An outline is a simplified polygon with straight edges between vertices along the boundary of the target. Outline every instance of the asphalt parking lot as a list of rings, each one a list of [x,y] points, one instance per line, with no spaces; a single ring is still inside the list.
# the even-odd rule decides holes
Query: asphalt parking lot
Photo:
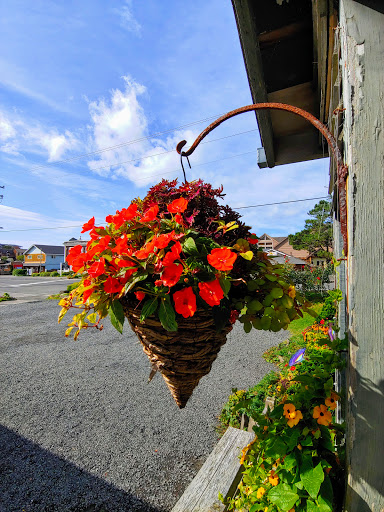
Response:
[[[253,332],[246,335],[239,326],[234,329],[214,364],[211,373],[202,379],[185,409],[179,411],[159,374],[147,385],[150,367],[138,341],[127,325],[122,336],[106,322],[103,332],[86,331],[75,341],[64,338],[65,323],[57,325],[58,306],[56,301],[24,302],[13,301],[0,304],[0,322],[2,334],[0,338],[0,512],[137,512],[165,512],[170,510],[212,450],[218,439],[215,429],[220,411],[233,387],[246,388],[256,383],[271,367],[260,356],[268,348],[286,338],[285,333]]]

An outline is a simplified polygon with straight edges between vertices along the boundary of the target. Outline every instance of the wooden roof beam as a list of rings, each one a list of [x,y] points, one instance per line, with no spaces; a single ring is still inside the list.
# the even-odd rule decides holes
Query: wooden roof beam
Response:
[[[241,44],[243,55],[248,77],[253,103],[262,103],[268,101],[263,72],[259,42],[257,34],[258,32],[253,12],[254,1],[250,0],[232,0],[233,7]],[[256,114],[261,139],[265,152],[267,167],[275,167],[275,161],[274,142],[271,118],[269,111],[257,111]]]

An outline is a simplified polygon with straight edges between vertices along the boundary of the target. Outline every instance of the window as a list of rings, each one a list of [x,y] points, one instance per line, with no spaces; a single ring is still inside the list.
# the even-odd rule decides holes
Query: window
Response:
[[[27,255],[27,259],[32,259],[32,255]]]

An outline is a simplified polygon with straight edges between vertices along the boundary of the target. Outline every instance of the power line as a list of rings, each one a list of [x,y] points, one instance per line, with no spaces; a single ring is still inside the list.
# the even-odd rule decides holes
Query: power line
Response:
[[[160,135],[166,134],[174,131],[192,126],[204,122],[221,117],[222,114],[216,116],[212,116],[196,121],[183,125],[178,126],[174,128],[152,134],[148,136],[143,137],[122,143],[112,146],[107,147],[97,150],[91,152],[85,153],[66,159],[61,160],[54,162],[55,165],[81,159],[81,158],[97,154],[114,149],[115,149],[136,143],[146,140],[149,140]],[[34,166],[31,170],[35,170],[46,167],[49,167],[49,164],[43,164],[38,166]]]
[[[310,198],[287,201],[284,201],[272,203],[257,205],[253,205],[234,208],[233,209],[252,208],[274,205],[293,203],[327,198],[329,196],[321,196],[323,197]],[[33,231],[63,229],[78,227],[83,227],[83,223],[82,225],[62,226],[43,228],[22,229],[14,230],[10,230],[2,231],[2,233],[9,232]]]
[[[309,198],[296,200],[277,202],[258,205],[254,205],[238,207],[233,207],[232,209],[238,210],[239,209],[251,208],[267,206],[282,204],[293,203],[305,201],[321,199],[325,199],[329,197],[327,196],[323,196],[321,197]]]
[[[102,169],[109,168],[128,163],[139,161],[153,157],[175,152],[175,149],[170,150],[154,154],[138,158],[120,162],[112,163],[108,165],[91,169],[93,171],[97,171]],[[239,132],[234,134],[207,141],[201,143],[201,145],[221,140],[233,137],[239,135],[249,133],[254,131],[258,131],[258,129],[252,129],[243,132]]]

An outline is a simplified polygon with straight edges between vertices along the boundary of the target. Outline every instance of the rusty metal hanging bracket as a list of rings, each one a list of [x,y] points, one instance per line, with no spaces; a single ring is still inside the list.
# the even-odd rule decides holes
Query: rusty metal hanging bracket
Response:
[[[335,139],[327,127],[314,116],[308,112],[295,106],[279,103],[267,102],[248,105],[229,112],[220,117],[203,130],[186,152],[181,149],[188,143],[184,140],[179,142],[176,147],[177,152],[183,157],[191,155],[202,140],[214,129],[226,120],[243,113],[251,111],[271,109],[281,110],[290,112],[304,118],[320,131],[327,141],[337,164],[337,184],[339,199],[339,209],[341,233],[343,238],[344,255],[348,254],[347,214],[346,189],[346,181],[348,174],[348,166],[344,164],[342,156]]]

